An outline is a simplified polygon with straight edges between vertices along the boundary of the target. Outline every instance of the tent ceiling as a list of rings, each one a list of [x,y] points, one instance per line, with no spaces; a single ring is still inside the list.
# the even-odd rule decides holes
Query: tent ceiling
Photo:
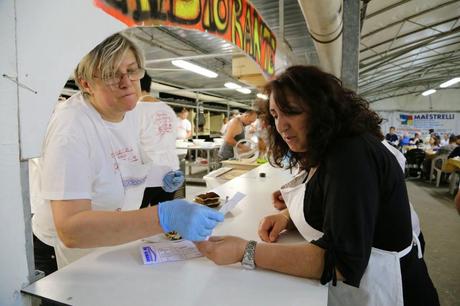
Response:
[[[193,92],[210,95],[250,106],[256,98],[257,88],[245,85],[232,76],[232,55],[242,55],[242,52],[231,44],[207,33],[168,27],[139,27],[126,30],[131,38],[135,40],[145,52],[147,70],[154,81],[167,85],[187,89]],[[308,33],[305,21],[296,0],[285,0],[284,11],[286,16],[284,30],[285,43],[292,49],[298,64],[306,64],[311,61],[307,59],[316,57],[316,52]],[[276,35],[279,30],[279,1],[253,0],[253,4],[261,14],[264,20]],[[171,60],[182,57],[192,57],[187,60],[219,73],[218,77],[214,79],[208,78],[177,68],[171,64]],[[229,81],[237,83],[252,90],[251,94],[244,94],[225,88],[224,83]],[[167,92],[173,94],[179,94],[179,90]]]
[[[360,60],[359,91],[371,102],[387,98],[409,94],[416,95],[460,74],[460,0],[368,0],[361,2],[361,10],[366,12],[362,24],[360,47]],[[238,48],[214,36],[204,33],[175,28],[157,27],[159,28],[142,27],[129,30],[131,36],[144,48],[147,61],[147,68],[154,81],[165,84],[187,89],[191,91],[250,105],[255,98],[256,88],[252,87],[252,93],[247,95],[225,88],[224,83],[230,81],[245,85],[232,78],[232,55],[242,53]],[[284,40],[295,56],[298,64],[317,63],[317,55],[297,0],[284,0]],[[279,1],[253,0],[251,1],[274,33],[279,34]],[[191,61],[216,72],[220,75],[214,79],[207,78],[179,69],[171,64],[171,59],[192,55]],[[346,48],[347,41],[342,46]]]
[[[359,84],[360,92],[372,102],[386,98],[410,94],[416,95],[428,89],[438,87],[439,84],[452,78],[460,75],[460,1],[444,0],[393,0],[379,1],[373,0],[368,3],[361,34],[360,57],[360,73]]]
[[[239,83],[232,78],[232,56],[242,52],[231,44],[212,35],[205,33],[177,28],[157,27],[138,27],[127,30],[128,35],[144,50],[146,61],[146,68],[153,81],[178,88],[165,92],[172,95],[180,95],[180,89],[185,89],[191,92],[205,94],[219,98],[224,98],[234,102],[244,103],[250,105],[257,92],[255,88],[248,86],[252,90],[251,94],[243,94],[237,91],[225,88],[223,84],[230,81]],[[189,61],[218,73],[218,78],[208,78],[177,67],[170,62],[174,59],[183,59]]]

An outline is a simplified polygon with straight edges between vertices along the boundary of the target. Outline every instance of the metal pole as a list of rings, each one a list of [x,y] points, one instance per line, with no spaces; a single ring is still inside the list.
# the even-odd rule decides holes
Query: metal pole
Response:
[[[199,102],[200,104],[199,99],[197,94],[196,103],[196,109],[195,126],[195,138],[198,138],[198,131],[199,117],[198,119],[199,113]]]
[[[343,0],[343,33],[342,37],[343,41],[342,56],[342,65],[341,74],[344,87],[357,91],[358,89],[359,63],[359,52],[360,30],[360,0]]]
[[[280,43],[284,41],[284,0],[279,0],[279,35],[278,40],[279,38]]]

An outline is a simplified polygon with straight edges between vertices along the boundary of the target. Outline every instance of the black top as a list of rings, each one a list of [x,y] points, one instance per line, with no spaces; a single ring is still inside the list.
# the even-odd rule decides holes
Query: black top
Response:
[[[389,142],[394,142],[398,140],[398,136],[396,134],[392,134],[388,133],[387,135],[386,133],[385,139]]]
[[[400,251],[409,246],[412,240],[412,232],[409,202],[403,173],[394,155],[376,138],[369,134],[343,139],[336,142],[306,187],[304,205],[304,213],[309,224],[316,229],[325,233],[322,237],[312,243],[326,250],[325,257],[325,265],[321,281],[324,284],[332,280],[335,275],[335,267],[341,272],[347,284],[358,287],[368,263],[372,247],[390,251]]]
[[[449,154],[448,158],[453,158],[459,156],[460,156],[460,146],[458,146]]]

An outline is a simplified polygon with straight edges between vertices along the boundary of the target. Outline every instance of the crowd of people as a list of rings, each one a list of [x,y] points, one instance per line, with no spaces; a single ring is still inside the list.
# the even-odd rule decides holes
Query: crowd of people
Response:
[[[418,163],[421,171],[420,176],[427,180],[432,179],[430,176],[432,161],[435,158],[439,156],[444,156],[446,159],[460,156],[460,135],[457,135],[449,133],[443,133],[442,136],[434,131],[434,129],[429,129],[423,140],[420,133],[416,132],[411,138],[407,132],[402,135],[397,135],[396,128],[392,126],[389,130],[384,139],[390,144],[405,154],[409,159],[411,163]],[[414,156],[418,157],[412,162]]]
[[[169,106],[150,96],[148,87],[142,94],[140,81],[145,75],[142,53],[130,40],[121,34],[114,34],[93,49],[77,66],[74,76],[81,92],[57,105],[48,128],[35,179],[40,180],[33,217],[33,230],[38,239],[55,249],[59,269],[99,247],[118,245],[163,232],[175,231],[184,238],[195,242],[202,254],[218,264],[242,263],[245,268],[260,268],[316,280],[329,285],[328,305],[439,305],[437,293],[430,278],[423,256],[424,243],[415,212],[410,205],[401,164],[401,152],[386,146],[380,126],[381,119],[358,94],[343,87],[339,79],[312,66],[291,66],[264,87],[269,99],[261,111],[260,129],[265,129],[265,140],[272,166],[288,168],[295,174],[291,181],[273,192],[273,204],[280,212],[261,219],[258,234],[263,242],[249,241],[234,236],[212,237],[212,230],[225,218],[218,211],[181,199],[172,199],[171,194],[183,184],[184,176],[178,168],[177,155],[170,153],[176,136],[187,140],[191,132],[186,109],[181,111],[177,120]],[[224,132],[224,145],[219,153],[223,159],[231,156],[238,141],[245,135],[245,128],[257,119],[256,111],[248,111],[230,120]],[[299,244],[276,244],[280,232],[296,228],[305,240]],[[411,142],[418,143],[421,136],[414,136]]]
[[[436,152],[439,150],[444,154],[448,154],[456,148],[460,143],[460,135],[456,135],[452,133],[446,133],[440,134],[435,132],[434,129],[429,129],[423,140],[420,132],[415,132],[411,138],[408,132],[398,135],[394,126],[391,126],[388,133],[385,136],[385,140],[390,144],[398,149],[403,152],[415,147],[422,147],[426,150]]]

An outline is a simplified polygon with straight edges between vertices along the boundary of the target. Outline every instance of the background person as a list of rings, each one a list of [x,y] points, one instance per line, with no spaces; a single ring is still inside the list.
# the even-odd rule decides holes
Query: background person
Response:
[[[192,135],[192,125],[190,121],[188,120],[189,110],[185,108],[182,108],[178,115],[177,135],[177,139],[184,140],[185,140],[189,139]]]
[[[163,202],[156,206],[139,209],[150,167],[142,160],[140,141],[141,128],[138,109],[134,108],[140,95],[139,81],[144,74],[142,54],[132,42],[120,34],[114,34],[97,46],[81,60],[75,71],[75,79],[81,91],[56,107],[48,126],[40,162],[40,196],[42,201],[35,206],[36,210],[32,220],[34,232],[39,239],[55,248],[59,269],[88,253],[94,248],[121,244],[163,232],[176,231],[188,240],[201,240],[207,237],[218,222],[223,220],[223,216],[217,212],[184,200],[176,200]]]
[[[176,139],[178,140],[187,141],[192,135],[192,125],[190,121],[188,119],[189,112],[187,108],[182,108],[180,112],[178,113],[177,118],[178,118],[177,123],[177,134]],[[187,149],[178,149],[177,148],[176,153],[178,155],[180,160],[182,160],[186,158],[188,153]]]
[[[437,151],[440,147],[440,136],[436,134],[432,133],[429,141],[430,149],[433,151]]]
[[[174,199],[174,192],[184,183],[184,174],[179,170],[179,160],[176,154],[177,116],[171,107],[150,95],[152,78],[146,73],[140,81],[141,95],[137,106],[141,115],[141,126],[143,127],[141,137],[141,145],[145,154],[147,159],[156,167],[155,173],[156,179],[145,189],[142,201],[141,208],[151,205],[156,205],[161,202]],[[165,173],[170,173],[164,178],[160,177]]]
[[[399,138],[397,134],[395,133],[396,129],[393,125],[389,130],[389,134],[388,132],[385,137],[386,141],[392,145],[392,146],[397,147],[399,142]]]
[[[429,143],[431,137],[434,133],[434,129],[430,128],[424,139],[424,143]]]
[[[410,138],[409,143],[409,144],[418,146],[419,144],[423,144],[423,140],[420,138],[420,134],[419,133],[415,133],[413,138]]]
[[[457,146],[453,151],[452,150],[448,156],[448,158],[453,158],[459,156],[460,156],[460,135],[457,135],[456,138],[456,142]]]
[[[289,167],[299,166],[301,171],[280,190],[287,209],[263,219],[259,227],[259,237],[268,243],[257,243],[234,237],[211,237],[208,241],[197,243],[200,251],[218,264],[231,264],[242,260],[248,266],[255,266],[293,275],[320,280],[322,284],[329,284],[328,305],[409,305],[439,305],[437,293],[428,274],[422,255],[421,246],[412,229],[410,207],[403,174],[394,155],[380,142],[384,139],[379,127],[381,120],[376,113],[370,110],[367,102],[353,92],[342,87],[339,79],[314,67],[302,66],[292,66],[266,86],[269,96],[271,161],[278,167],[289,151]],[[309,243],[290,245],[274,245],[281,232],[293,225]]]
[[[452,134],[446,133],[445,132],[442,136],[440,144],[442,146],[448,145],[449,143],[449,139]]]
[[[245,127],[251,124],[257,119],[257,115],[256,111],[252,110],[246,110],[243,114],[236,117],[230,120],[223,138],[224,138],[224,143],[220,148],[218,153],[218,157],[222,160],[226,160],[234,157],[234,148],[239,140],[245,139]],[[238,149],[244,152],[249,150],[246,145],[240,143]]]
[[[222,126],[220,130],[221,135],[224,135],[226,131],[228,123],[228,117],[223,117]]]

